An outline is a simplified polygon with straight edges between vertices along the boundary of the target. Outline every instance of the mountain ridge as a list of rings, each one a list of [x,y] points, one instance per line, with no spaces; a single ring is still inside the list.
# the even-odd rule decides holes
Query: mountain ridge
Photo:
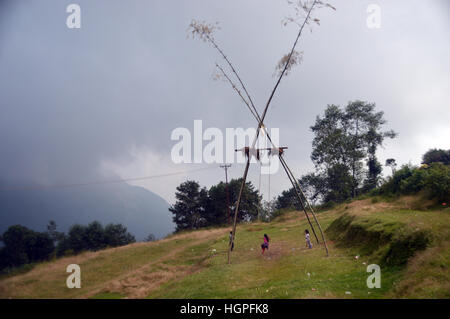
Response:
[[[162,197],[142,187],[130,185],[125,183],[103,185],[92,185],[73,188],[17,190],[0,192],[0,233],[4,232],[9,226],[19,224],[37,231],[45,231],[49,220],[55,220],[59,231],[67,232],[72,224],[87,224],[96,220],[105,225],[109,223],[120,223],[127,227],[129,232],[133,234],[137,240],[144,240],[150,233],[154,234],[157,238],[161,238],[171,233],[175,229],[170,212],[168,211],[169,205]]]

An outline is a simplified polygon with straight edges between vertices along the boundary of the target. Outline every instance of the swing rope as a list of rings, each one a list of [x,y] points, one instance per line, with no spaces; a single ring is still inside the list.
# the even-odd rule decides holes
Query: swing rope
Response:
[[[269,170],[268,183],[268,202],[270,202],[271,198],[271,175]],[[270,155],[269,157],[269,169],[270,171],[271,164],[270,159]]]
[[[261,162],[259,162],[260,166],[259,164],[259,180],[258,193],[261,197],[262,200],[263,198],[263,196],[261,196],[261,175],[262,167]],[[261,218],[260,214],[261,208],[259,204],[258,213],[258,220],[262,219]]]

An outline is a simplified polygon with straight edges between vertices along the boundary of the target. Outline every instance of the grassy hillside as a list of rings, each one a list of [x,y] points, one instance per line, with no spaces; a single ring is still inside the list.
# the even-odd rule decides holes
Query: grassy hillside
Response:
[[[182,233],[157,242],[136,244],[97,252],[89,252],[40,264],[27,273],[0,279],[0,298],[405,298],[450,298],[450,244],[450,212],[448,208],[424,209],[414,197],[405,197],[389,203],[379,202],[374,198],[341,205],[318,215],[329,241],[330,256],[326,258],[324,248],[316,244],[312,250],[305,249],[303,232],[308,223],[300,212],[288,212],[270,223],[253,223],[238,226],[235,250],[232,254],[232,263],[228,266],[226,252],[229,228],[221,228]],[[69,289],[64,285],[68,275],[65,271],[67,264],[77,263],[81,266],[82,289]],[[381,289],[369,289],[366,285],[367,275],[366,266],[374,262],[381,266]],[[264,232],[272,238],[269,252],[262,256],[259,249]]]

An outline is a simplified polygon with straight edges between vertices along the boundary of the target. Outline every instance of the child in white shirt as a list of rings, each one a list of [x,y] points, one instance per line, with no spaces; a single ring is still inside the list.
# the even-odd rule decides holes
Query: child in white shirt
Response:
[[[306,246],[310,249],[312,248],[312,244],[311,243],[309,231],[306,228],[305,232]]]

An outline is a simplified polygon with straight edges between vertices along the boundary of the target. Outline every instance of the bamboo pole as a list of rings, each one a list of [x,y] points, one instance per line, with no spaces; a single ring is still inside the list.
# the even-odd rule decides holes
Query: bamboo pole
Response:
[[[318,244],[319,244],[319,240],[310,219],[302,199],[301,196],[298,191],[295,182],[292,180],[296,178],[290,175],[290,171],[287,166],[287,165],[282,158],[281,155],[279,157],[283,167],[284,168],[287,175],[292,184],[297,196],[300,203],[310,226],[312,230]]]
[[[295,178],[295,181],[305,200],[313,216],[313,217],[317,224],[320,232],[321,234],[322,240],[323,240],[327,256],[329,256],[329,253],[325,237],[324,235],[320,224],[316,217],[316,216],[312,207],[309,203],[300,186],[297,180]],[[289,167],[287,167],[291,174],[293,175]],[[283,160],[284,162],[284,159]]]
[[[290,63],[291,58],[294,52],[296,46],[304,28],[317,1],[315,0],[311,6],[305,19],[299,31],[292,47],[285,65],[272,91],[266,104],[263,112],[261,117],[257,116],[258,118],[258,129],[252,145],[252,149],[254,147],[259,136],[260,131],[261,127],[265,129],[263,124],[268,108],[279,85]],[[234,243],[236,226],[237,216],[242,195],[243,190],[245,186],[251,157],[249,155],[243,177],[239,194],[238,199],[236,204],[234,220],[232,235],[232,243]],[[257,111],[244,85],[231,63],[223,52],[212,39],[208,39],[221,54],[222,56],[227,62],[232,69],[233,73],[237,76],[255,111]],[[228,263],[230,263],[231,242],[228,250]]]

